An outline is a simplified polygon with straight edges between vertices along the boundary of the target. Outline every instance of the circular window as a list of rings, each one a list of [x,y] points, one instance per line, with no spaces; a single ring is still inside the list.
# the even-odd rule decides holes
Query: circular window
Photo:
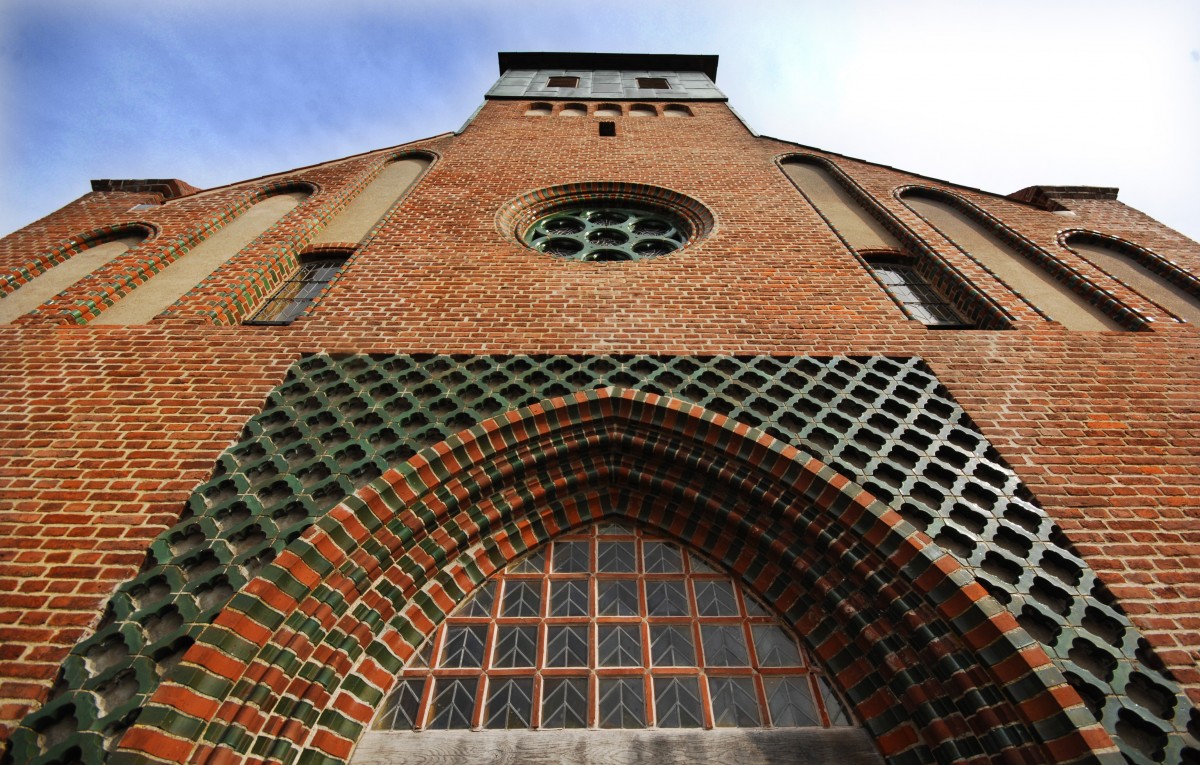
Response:
[[[633,183],[600,181],[573,183],[531,191],[503,206],[498,212],[496,221],[499,229],[509,240],[560,259],[593,262],[637,261],[656,257],[682,250],[700,241],[714,230],[715,221],[710,211],[699,201],[665,188]]]
[[[525,243],[539,251],[560,257],[595,262],[630,261],[660,256],[680,249],[689,238],[689,227],[682,219],[665,210],[647,210],[600,203],[557,211],[538,220],[529,228],[524,237]]]

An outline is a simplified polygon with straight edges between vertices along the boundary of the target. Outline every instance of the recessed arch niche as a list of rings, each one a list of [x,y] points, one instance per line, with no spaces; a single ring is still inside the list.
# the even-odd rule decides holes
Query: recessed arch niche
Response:
[[[359,243],[367,236],[394,205],[412,189],[433,163],[433,155],[421,152],[403,154],[388,160],[377,174],[358,195],[354,197],[312,241],[314,245],[337,243]]]
[[[996,230],[980,221],[981,214],[969,214],[976,209],[967,202],[950,193],[928,188],[908,188],[900,191],[899,198],[911,209],[920,215],[950,241],[972,256],[1051,319],[1074,331],[1119,331],[1128,328],[1099,305],[1099,291],[1090,294],[1077,275],[1072,283],[1077,284],[1076,289],[1068,285],[1069,274],[1059,264],[1053,273],[1042,263],[1030,258],[999,235]],[[1117,304],[1126,315],[1130,312]]]
[[[143,324],[149,322],[209,276],[303,202],[315,191],[309,184],[292,183],[261,192],[230,221],[196,245],[186,254],[172,262],[139,287],[125,294],[122,299],[101,313],[92,323],[104,325]]]
[[[371,719],[390,681],[447,613],[490,574],[563,532],[615,513],[669,533],[736,573],[744,585],[808,640],[886,757],[955,761],[981,756],[1051,760],[1064,751],[1081,756],[1108,740],[1096,725],[1079,727],[1066,711],[1078,700],[1006,612],[996,609],[968,573],[886,507],[827,467],[762,433],[702,409],[656,395],[609,388],[547,401],[478,425],[416,455],[334,509],[291,545],[207,627],[121,742],[123,752],[240,762],[251,752],[270,750],[284,761],[313,746],[344,760]],[[220,664],[220,701],[181,715],[178,706]],[[234,658],[228,653],[234,635],[240,641]],[[270,690],[287,686],[286,698]]]
[[[1200,325],[1200,280],[1190,273],[1147,250],[1117,238],[1087,231],[1072,231],[1061,236],[1064,246],[1122,280],[1187,321]]]
[[[76,246],[62,248],[42,258],[46,268],[16,290],[5,295],[0,300],[0,324],[8,323],[31,311],[78,281],[153,237],[154,231],[146,225],[126,224],[78,237]]]

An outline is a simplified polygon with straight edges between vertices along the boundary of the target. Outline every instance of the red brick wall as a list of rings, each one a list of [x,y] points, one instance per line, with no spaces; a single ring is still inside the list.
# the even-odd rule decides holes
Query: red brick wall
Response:
[[[909,184],[952,186],[877,166],[825,154],[1013,315],[1015,330],[1004,332],[931,332],[904,317],[772,162],[782,154],[808,149],[754,136],[720,103],[693,103],[694,119],[616,118],[617,137],[599,137],[596,118],[524,117],[524,102],[489,102],[464,133],[413,144],[440,157],[367,248],[357,255],[313,315],[288,328],[214,326],[249,310],[235,296],[273,285],[299,247],[367,181],[394,149],[182,199],[151,211],[123,212],[151,195],[95,192],[0,242],[0,272],[24,265],[70,236],[133,219],[157,224],[160,235],[69,290],[51,310],[0,329],[0,724],[10,724],[45,696],[62,656],[97,623],[107,594],[136,572],[149,542],[176,519],[185,499],[300,352],[462,352],[881,354],[923,356],[1115,593],[1195,700],[1200,702],[1200,398],[1200,332],[1170,321],[1157,308],[1057,245],[1057,231],[1079,227],[1122,236],[1200,273],[1200,246],[1116,201],[1069,201],[1079,217],[1067,218],[980,191],[956,191],[1156,320],[1152,333],[1076,334],[1047,323],[891,196],[893,188]],[[705,203],[717,220],[713,234],[684,252],[635,264],[585,264],[559,261],[510,242],[496,227],[497,209],[522,193],[562,183],[606,180],[654,184]],[[81,327],[69,311],[84,305],[171,241],[193,241],[271,181],[314,182],[319,191],[177,306],[172,317],[139,328]]]

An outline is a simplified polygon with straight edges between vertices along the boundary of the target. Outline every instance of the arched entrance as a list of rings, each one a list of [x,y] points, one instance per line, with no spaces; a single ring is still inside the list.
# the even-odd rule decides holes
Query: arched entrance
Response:
[[[598,508],[623,508],[627,517],[667,533],[725,567],[800,634],[888,761],[1088,761],[1112,746],[1099,726],[1082,724],[1078,698],[1044,654],[966,571],[888,508],[831,469],[765,434],[708,411],[657,395],[609,388],[545,402],[482,423],[418,454],[333,510],[236,596],[155,694],[142,717],[120,742],[124,754],[195,762],[310,761],[320,753],[345,762],[400,670],[458,603],[496,571],[547,541],[597,518]]]

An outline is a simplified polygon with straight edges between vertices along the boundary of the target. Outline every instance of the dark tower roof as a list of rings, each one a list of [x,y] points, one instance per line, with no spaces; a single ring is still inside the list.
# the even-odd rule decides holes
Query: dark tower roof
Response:
[[[693,71],[703,72],[715,84],[719,57],[715,55],[682,54],[579,53],[575,52],[499,52],[498,57],[500,75],[511,69],[588,69]]]

